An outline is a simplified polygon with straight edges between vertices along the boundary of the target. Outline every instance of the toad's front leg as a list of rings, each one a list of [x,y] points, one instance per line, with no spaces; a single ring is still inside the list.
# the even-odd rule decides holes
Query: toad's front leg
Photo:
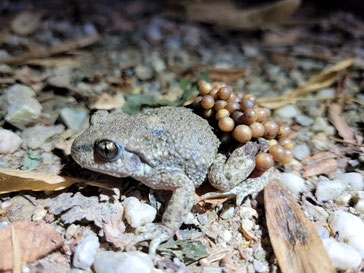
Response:
[[[157,189],[172,190],[173,193],[162,218],[162,223],[154,224],[150,224],[142,227],[137,230],[140,234],[127,246],[128,251],[134,245],[145,240],[151,240],[149,251],[150,256],[154,257],[157,249],[160,244],[173,236],[185,220],[193,205],[193,201],[195,190],[194,183],[185,174],[177,172],[171,172],[169,173],[164,173],[154,174],[152,178],[156,183],[154,185],[164,185],[162,186],[158,186]]]

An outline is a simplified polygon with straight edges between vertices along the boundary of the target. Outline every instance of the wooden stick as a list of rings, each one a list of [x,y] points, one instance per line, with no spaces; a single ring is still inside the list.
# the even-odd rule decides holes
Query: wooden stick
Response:
[[[318,272],[322,272],[331,273],[336,272],[329,257],[315,228],[311,222],[306,218],[302,210],[293,199],[290,193],[274,180],[270,184],[265,187],[264,194],[264,199],[266,215],[266,219],[270,238],[276,258],[282,272],[293,272],[297,273]]]

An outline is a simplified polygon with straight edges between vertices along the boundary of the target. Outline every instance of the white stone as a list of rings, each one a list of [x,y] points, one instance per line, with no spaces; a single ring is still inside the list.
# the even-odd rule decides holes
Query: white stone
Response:
[[[332,97],[336,96],[336,90],[333,88],[328,88],[320,90],[317,94],[317,98],[325,98]]]
[[[354,207],[358,212],[359,210],[359,212],[364,214],[364,200],[359,200],[355,206]]]
[[[339,196],[344,190],[346,186],[345,185],[342,181],[336,179],[334,180],[327,180],[319,181],[316,188],[316,194],[315,192],[316,197],[320,202],[323,201],[333,200]]]
[[[53,126],[45,126],[41,124],[38,124],[30,128],[25,129],[22,134],[23,138],[25,144],[32,149],[36,149],[41,147],[49,138],[57,134],[60,134],[64,132],[64,125],[60,124]]]
[[[6,121],[19,128],[24,128],[28,124],[34,122],[39,118],[41,113],[42,107],[38,101],[34,98],[35,92],[30,88],[24,85],[14,84],[6,90],[4,95],[4,99],[7,103],[7,113],[5,117]]]
[[[329,124],[328,120],[323,118],[324,117],[317,117],[315,120],[315,122],[311,128],[313,131],[318,132],[322,132],[325,134],[323,135],[329,136],[334,135],[336,131],[334,127]]]
[[[315,121],[311,118],[305,115],[299,115],[295,117],[296,122],[303,126],[311,126],[314,122]]]
[[[346,242],[357,251],[358,251],[362,258],[364,258],[364,224],[362,220],[358,217],[352,214],[339,210],[329,216],[328,221],[330,227],[334,233],[338,232],[340,241]]]
[[[295,146],[294,146],[292,150],[295,157],[296,158],[299,160],[301,160],[306,157],[310,155],[311,153],[310,149],[307,145],[303,143],[304,144],[299,144]]]
[[[93,264],[95,257],[97,251],[100,245],[99,242],[98,238],[96,235],[90,234],[77,246],[73,257],[73,265],[76,267],[83,269],[87,269]]]
[[[349,185],[352,189],[356,190],[361,191],[364,189],[364,185],[363,178],[361,175],[361,174],[354,172],[348,172],[350,173],[345,173],[337,175],[336,178],[337,179],[341,180],[343,182],[347,185]]]
[[[225,219],[223,220],[227,220],[232,219],[235,213],[235,205],[231,204],[225,203],[221,213],[220,214],[220,218]]]
[[[281,108],[280,108],[274,112],[274,115],[278,118],[285,120],[291,119],[295,117],[300,114],[300,112],[295,105],[288,105]]]
[[[156,209],[153,207],[145,203],[140,202],[137,198],[133,197],[128,197],[123,202],[125,210],[125,217],[128,223],[134,228],[136,228],[146,224],[151,223],[153,222],[156,216]]]
[[[151,258],[146,254],[138,251],[126,252],[101,251],[96,254],[95,261],[93,266],[96,273],[151,273],[154,267]]]
[[[22,142],[22,140],[18,135],[13,132],[9,130],[3,129],[0,128],[0,154],[6,154],[13,153],[18,149]]]
[[[349,191],[345,191],[343,192],[339,195],[339,196],[335,198],[335,203],[339,205],[344,206],[349,205],[350,202],[352,198],[352,193],[348,192]]]
[[[348,245],[344,243],[336,241],[334,238],[330,237],[322,240],[325,248],[332,262],[333,266],[337,269],[342,270],[355,269],[360,265],[361,261],[361,257],[359,253],[355,249]]]
[[[232,239],[232,235],[230,231],[226,230],[224,230],[224,232],[222,234],[222,239],[227,243]]]
[[[280,183],[282,185],[288,189],[291,192],[296,195],[298,195],[305,190],[305,186],[304,179],[301,177],[293,173],[281,173],[278,180]]]

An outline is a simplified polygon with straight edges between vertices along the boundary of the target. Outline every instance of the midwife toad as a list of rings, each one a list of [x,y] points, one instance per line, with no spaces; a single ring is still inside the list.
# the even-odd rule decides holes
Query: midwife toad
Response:
[[[227,160],[225,155],[217,153],[220,142],[213,132],[207,121],[186,108],[180,107],[163,107],[132,116],[119,112],[110,114],[106,111],[98,111],[91,119],[91,126],[76,139],[72,146],[72,157],[83,167],[117,177],[124,177],[129,176],[154,189],[169,190],[174,192],[163,215],[162,223],[147,225],[140,230],[144,233],[137,236],[130,246],[144,240],[151,240],[149,252],[154,257],[158,245],[172,237],[182,224],[193,205],[195,188],[201,186],[207,175],[211,184],[221,192],[215,193],[209,193],[203,196],[199,200],[209,197],[222,196],[236,197],[238,205],[248,195],[262,190],[272,173],[272,169],[264,173],[260,178],[246,179],[255,168],[255,156],[262,145],[250,142],[236,149]]]

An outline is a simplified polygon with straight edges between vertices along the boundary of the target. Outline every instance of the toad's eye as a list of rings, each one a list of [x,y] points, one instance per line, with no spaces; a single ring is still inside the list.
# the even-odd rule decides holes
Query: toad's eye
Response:
[[[94,152],[97,157],[102,160],[107,161],[114,161],[118,159],[119,159],[122,154],[123,149],[122,146],[121,146],[110,140],[99,140],[95,142],[94,147]]]

